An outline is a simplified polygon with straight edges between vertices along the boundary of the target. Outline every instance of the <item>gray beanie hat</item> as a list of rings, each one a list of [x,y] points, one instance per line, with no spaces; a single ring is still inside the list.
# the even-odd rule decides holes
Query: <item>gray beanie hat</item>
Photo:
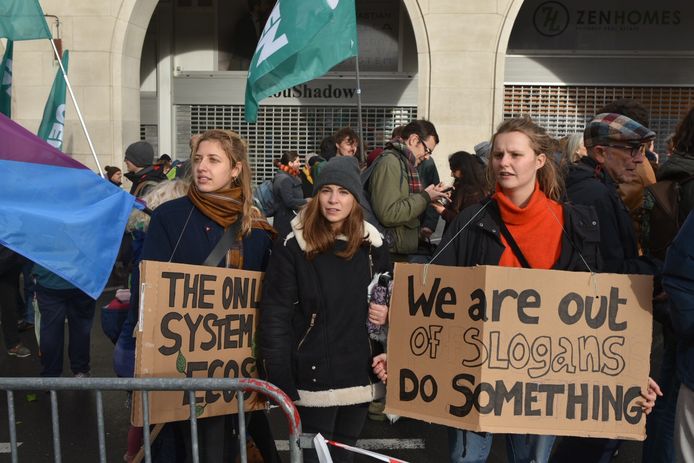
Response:
[[[152,146],[147,141],[138,141],[128,146],[125,153],[125,159],[129,161],[138,167],[143,167],[152,165],[154,161],[154,151]]]
[[[314,197],[322,187],[326,185],[338,185],[348,190],[361,204],[362,200],[362,186],[358,162],[355,157],[336,156],[330,159],[320,171],[318,178],[314,180]]]

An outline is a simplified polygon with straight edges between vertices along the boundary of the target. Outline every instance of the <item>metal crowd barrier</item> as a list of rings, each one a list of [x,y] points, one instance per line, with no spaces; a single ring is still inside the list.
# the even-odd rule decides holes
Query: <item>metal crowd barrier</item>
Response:
[[[245,421],[243,404],[244,398],[243,394],[247,391],[260,393],[276,403],[284,413],[289,425],[289,444],[291,463],[302,463],[303,459],[300,446],[300,441],[306,448],[306,436],[302,440],[299,414],[291,399],[280,389],[268,382],[251,378],[233,379],[211,378],[19,378],[0,378],[0,390],[5,390],[7,395],[9,428],[12,463],[18,463],[17,439],[15,419],[14,390],[33,390],[50,391],[54,457],[55,463],[61,463],[59,416],[57,397],[57,390],[84,390],[96,392],[98,430],[100,463],[106,463],[106,448],[102,394],[102,390],[142,391],[144,454],[145,462],[151,463],[151,449],[149,415],[149,391],[162,391],[181,390],[188,391],[191,411],[190,418],[192,457],[194,463],[199,463],[195,391],[235,391],[239,406],[239,444],[241,463],[247,463]]]

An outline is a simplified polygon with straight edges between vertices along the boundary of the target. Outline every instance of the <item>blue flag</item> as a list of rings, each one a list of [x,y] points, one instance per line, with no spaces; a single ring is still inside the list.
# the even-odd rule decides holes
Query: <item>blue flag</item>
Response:
[[[135,200],[133,196],[100,177],[86,167],[34,135],[0,113],[0,169],[3,173],[3,180],[0,184],[0,243],[58,275],[94,298],[98,298],[106,285],[116,258],[127,220]]]

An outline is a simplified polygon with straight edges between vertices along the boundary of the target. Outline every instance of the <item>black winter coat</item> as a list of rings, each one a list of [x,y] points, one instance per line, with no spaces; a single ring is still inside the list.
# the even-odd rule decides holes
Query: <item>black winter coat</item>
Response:
[[[138,198],[141,198],[160,182],[168,180],[168,177],[164,173],[161,165],[151,165],[137,172],[129,172],[124,175],[126,178],[132,182],[130,193]]]
[[[290,221],[295,217],[298,210],[308,201],[304,198],[301,179],[297,176],[291,175],[279,169],[273,180],[273,191],[275,206],[275,211],[273,219],[273,227],[278,231],[278,238],[283,238],[291,232],[291,228]]]
[[[688,153],[675,153],[657,170],[657,180],[672,180],[680,182],[694,175],[694,154]],[[689,180],[681,186],[680,216],[683,223],[689,212],[694,209],[694,180]]]
[[[591,158],[585,155],[581,160],[570,167],[566,182],[568,199],[573,203],[591,206],[596,210],[600,228],[600,250],[603,260],[603,272],[607,273],[630,274],[643,274],[654,275],[660,273],[660,264],[652,259],[638,255],[637,239],[629,212],[619,196],[616,184],[606,172],[597,170],[598,164]]]
[[[16,253],[10,249],[0,244],[0,275],[4,275],[6,273],[10,273],[19,272],[22,266],[26,261],[24,257]]]
[[[388,251],[375,227],[365,222],[365,230],[369,235],[370,245],[365,245],[349,260],[336,256],[335,252],[345,248],[346,242],[338,240],[333,250],[319,254],[311,261],[307,260],[302,232],[295,228],[302,215],[292,222],[294,232],[284,240],[276,240],[264,281],[260,312],[260,342],[263,361],[269,381],[278,386],[300,405],[321,407],[349,405],[368,402],[382,395],[383,386],[372,374],[371,365],[373,354],[366,324],[368,313],[368,287],[373,273],[391,270]]]
[[[462,211],[450,225],[441,240],[440,248],[448,246],[432,263],[442,265],[456,266],[497,265],[505,249],[497,223],[492,217],[490,208],[497,207],[493,200],[487,199],[480,203],[469,207]],[[566,232],[562,237],[560,257],[554,266],[553,270],[582,271],[599,271],[601,267],[599,244],[600,236],[599,225],[595,213],[591,208],[569,204],[563,204],[564,228]],[[466,228],[457,237],[456,234],[464,227]],[[486,201],[491,201],[485,208]]]

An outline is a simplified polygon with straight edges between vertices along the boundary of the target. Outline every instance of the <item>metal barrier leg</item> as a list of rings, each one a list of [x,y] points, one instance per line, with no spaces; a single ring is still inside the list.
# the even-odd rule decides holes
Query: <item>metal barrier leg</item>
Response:
[[[150,440],[149,407],[149,398],[148,391],[144,390],[141,391],[142,395],[143,419],[143,437],[144,443],[145,463],[151,463],[151,444]]]
[[[191,451],[193,463],[199,463],[199,447],[198,442],[197,419],[196,403],[195,392],[194,390],[188,390],[188,396],[190,407],[190,418],[191,440]]]
[[[54,458],[55,463],[61,463],[62,459],[61,457],[60,438],[59,419],[57,398],[57,394],[55,390],[50,390],[51,402],[51,412],[52,418],[53,436]]]
[[[245,418],[244,401],[244,393],[241,389],[236,392],[238,403],[238,411],[239,433],[239,439],[240,459],[241,463],[247,463],[246,428]]]
[[[100,463],[106,463],[106,449],[105,438],[104,419],[103,408],[102,391],[98,390],[96,391],[97,407],[97,423],[98,429],[99,449]]]
[[[15,415],[14,402],[13,391],[8,389],[7,394],[8,413],[9,427],[11,450],[11,455],[12,463],[18,463],[18,450],[17,445],[16,426]]]

